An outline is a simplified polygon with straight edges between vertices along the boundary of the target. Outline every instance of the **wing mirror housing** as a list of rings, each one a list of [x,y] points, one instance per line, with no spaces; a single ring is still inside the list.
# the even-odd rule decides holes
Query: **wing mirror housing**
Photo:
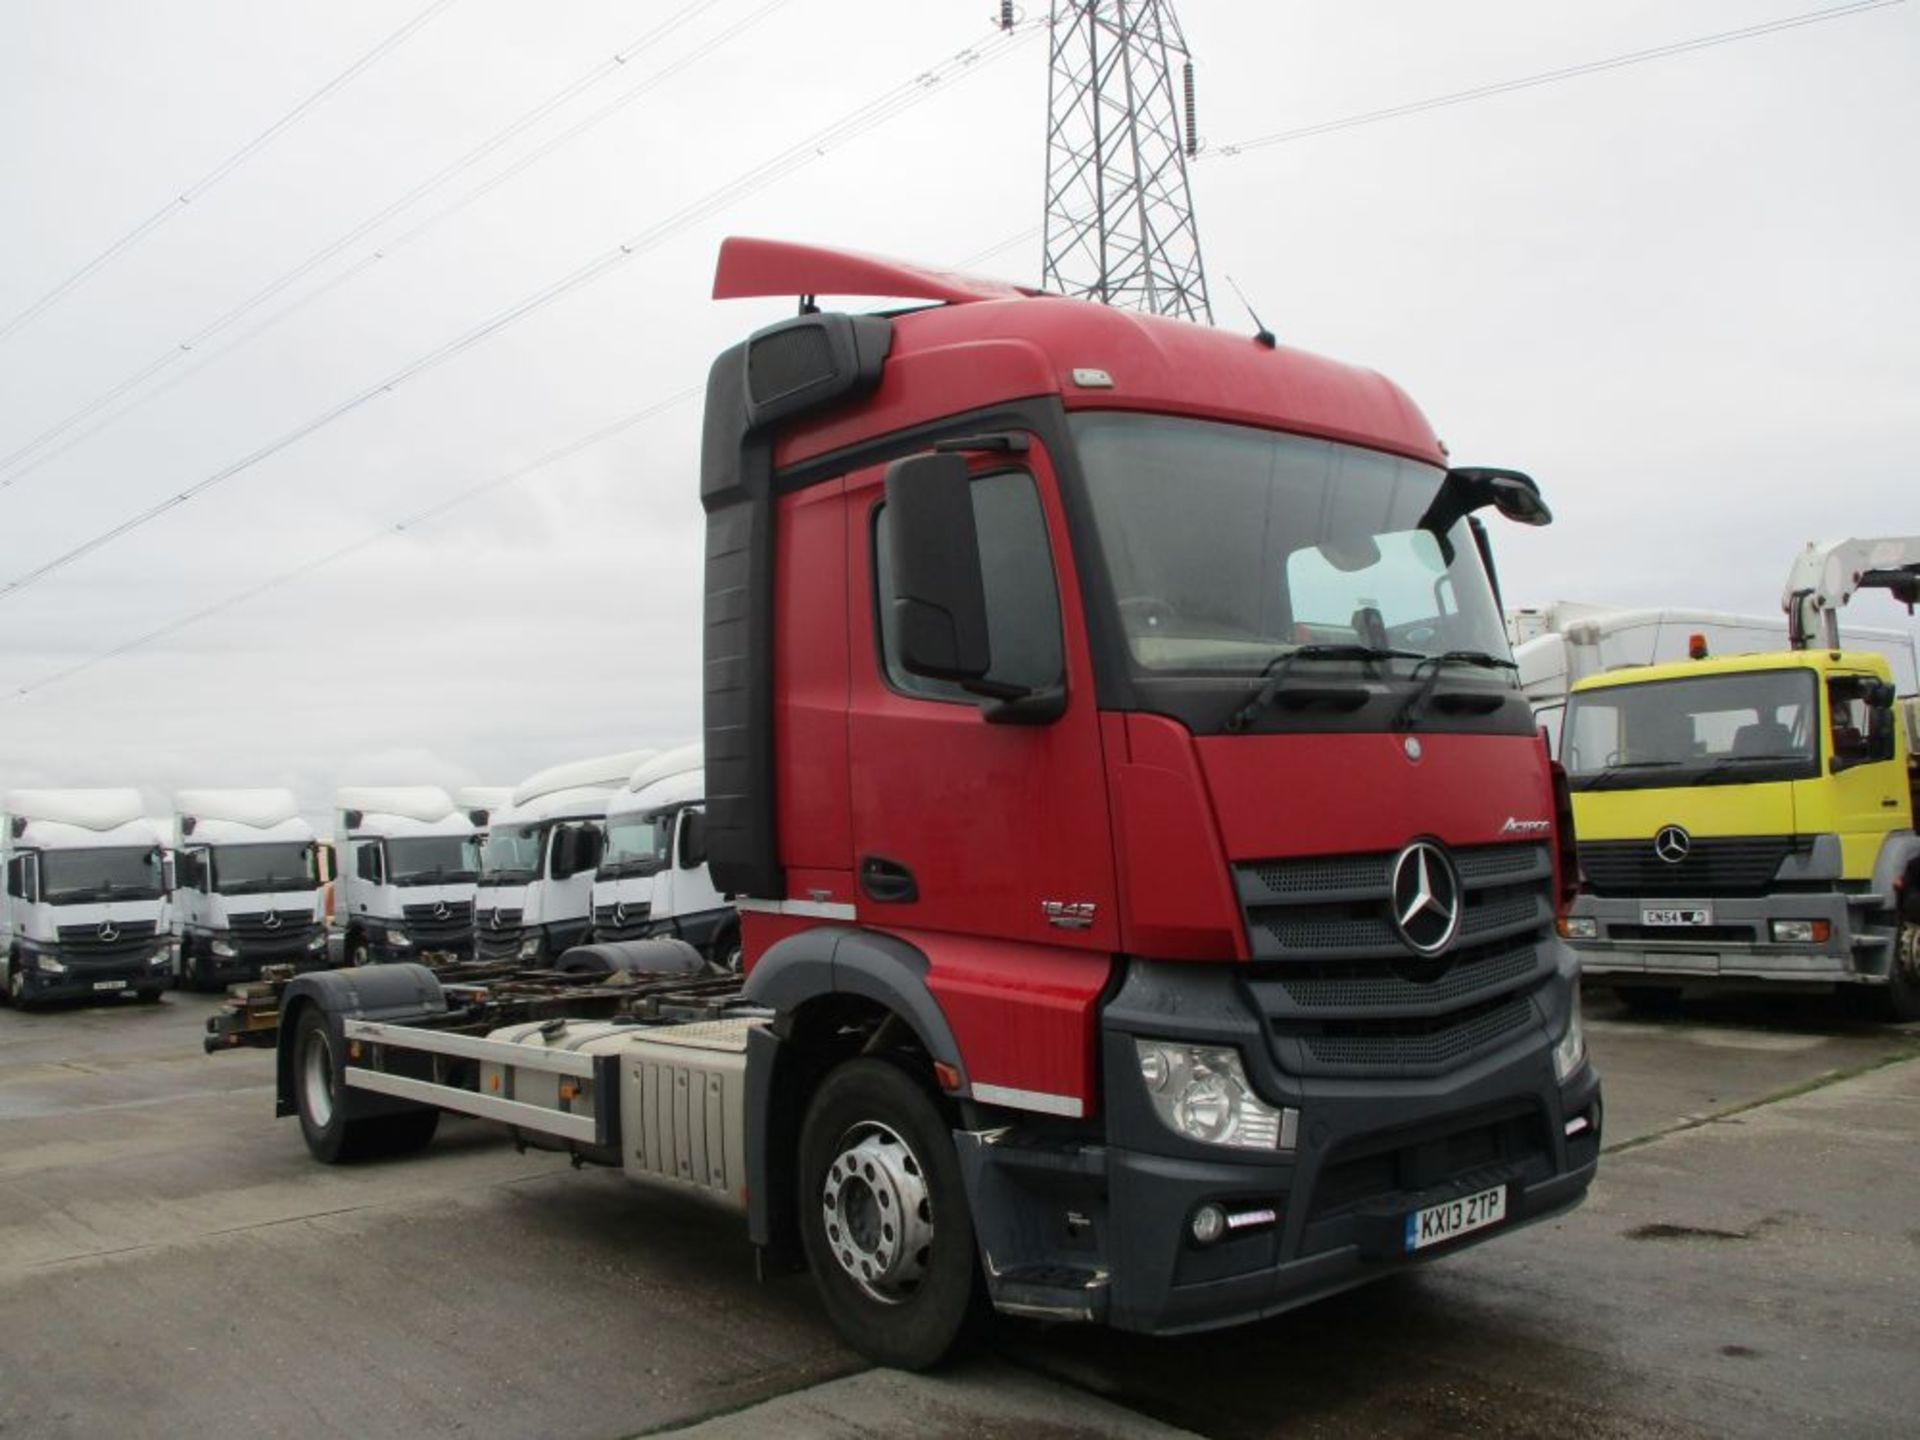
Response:
[[[1532,526],[1552,524],[1553,514],[1542,497],[1537,483],[1522,471],[1471,466],[1449,470],[1440,489],[1419,524],[1442,539],[1459,519],[1490,506],[1511,521]]]
[[[890,600],[896,620],[902,666],[911,674],[964,684],[984,680],[991,666],[984,581],[966,459],[958,454],[934,453],[903,458],[890,466],[884,482],[892,551],[893,593]]]

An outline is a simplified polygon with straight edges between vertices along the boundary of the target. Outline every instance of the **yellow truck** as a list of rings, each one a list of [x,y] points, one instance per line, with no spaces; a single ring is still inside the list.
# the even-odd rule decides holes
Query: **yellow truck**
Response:
[[[1796,564],[1785,598],[1793,650],[1619,669],[1573,686],[1560,744],[1574,805],[1583,892],[1560,923],[1589,975],[1609,980],[1630,1004],[1654,1009],[1708,986],[1860,987],[1889,1019],[1920,1020],[1920,837],[1915,834],[1915,706],[1897,699],[1888,662],[1878,654],[1841,648],[1836,612],[1860,588],[1882,588],[1911,604],[1920,581],[1920,538],[1811,545]]]

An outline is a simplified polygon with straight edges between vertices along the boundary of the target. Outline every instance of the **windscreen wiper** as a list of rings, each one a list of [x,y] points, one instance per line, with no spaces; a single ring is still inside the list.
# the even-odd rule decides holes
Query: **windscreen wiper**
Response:
[[[1425,682],[1401,709],[1395,719],[1395,728],[1413,728],[1426,704],[1431,697],[1445,669],[1450,666],[1468,666],[1481,669],[1517,672],[1518,666],[1514,661],[1482,651],[1460,649],[1420,657],[1409,678],[1417,677],[1424,668],[1429,671]]]
[[[1734,755],[1722,757],[1713,762],[1689,783],[1695,786],[1717,782],[1719,778],[1724,777],[1743,766],[1758,763],[1789,761],[1804,761],[1809,758],[1804,752],[1777,752],[1758,754]]]
[[[1679,766],[1684,762],[1667,759],[1616,762],[1588,775],[1577,775],[1570,778],[1574,789],[1601,789],[1612,788],[1609,782],[1631,771],[1659,768],[1671,768]]]
[[[1358,644],[1339,644],[1319,643],[1302,645],[1273,657],[1260,672],[1263,682],[1250,698],[1227,719],[1224,729],[1233,733],[1241,732],[1260,712],[1273,702],[1293,665],[1304,660],[1327,662],[1354,661],[1370,663],[1394,659],[1422,659],[1420,652]]]

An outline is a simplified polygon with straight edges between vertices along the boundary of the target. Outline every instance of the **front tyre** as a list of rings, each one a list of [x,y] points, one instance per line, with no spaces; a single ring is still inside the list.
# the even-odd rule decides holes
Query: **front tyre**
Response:
[[[1897,1023],[1920,1020],[1920,925],[1912,921],[1903,921],[1898,932],[1887,985],[1876,993],[1878,1007],[1885,1019]]]
[[[829,1317],[845,1340],[876,1363],[909,1370],[927,1370],[954,1352],[983,1318],[986,1310],[970,1215],[949,1128],[928,1092],[897,1065],[878,1059],[855,1059],[830,1072],[808,1106],[800,1140],[799,1214],[805,1251]]]

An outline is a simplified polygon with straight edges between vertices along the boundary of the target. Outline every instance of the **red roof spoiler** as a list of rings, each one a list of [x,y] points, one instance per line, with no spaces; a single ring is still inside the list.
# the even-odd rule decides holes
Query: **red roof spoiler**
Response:
[[[734,236],[722,241],[712,296],[716,299],[776,296],[844,295],[893,297],[958,304],[978,301],[1017,298],[1036,293],[1008,283],[931,269],[889,259],[774,240]]]

